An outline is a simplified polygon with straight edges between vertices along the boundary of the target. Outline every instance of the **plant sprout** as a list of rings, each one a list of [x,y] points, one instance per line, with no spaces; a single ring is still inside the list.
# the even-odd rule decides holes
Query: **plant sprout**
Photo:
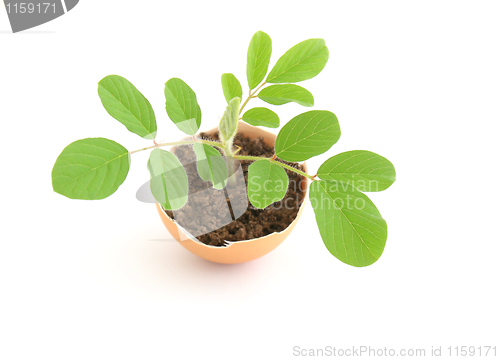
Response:
[[[309,108],[314,105],[313,94],[296,83],[313,78],[321,72],[327,63],[329,52],[323,39],[310,39],[299,43],[287,51],[268,73],[272,49],[271,39],[266,33],[259,31],[252,38],[248,49],[246,74],[249,91],[245,98],[240,81],[232,74],[223,74],[221,79],[223,94],[228,104],[219,124],[219,141],[212,141],[195,137],[201,124],[201,112],[195,92],[181,79],[173,78],[165,83],[166,113],[178,129],[193,138],[167,143],[157,143],[155,139],[157,130],[155,114],[149,101],[125,78],[115,75],[106,76],[98,84],[98,94],[104,107],[111,116],[120,122],[130,131],[146,139],[153,141],[153,145],[132,151],[111,140],[103,138],[88,138],[76,141],[67,146],[58,157],[52,171],[53,190],[71,199],[98,200],[112,195],[124,181],[130,168],[131,154],[152,149],[147,166],[151,176],[151,191],[156,200],[167,210],[181,209],[187,202],[189,189],[186,171],[173,153],[161,148],[170,146],[192,144],[197,157],[198,173],[203,180],[211,182],[214,188],[222,190],[232,178],[231,166],[234,161],[246,160],[252,162],[248,168],[248,199],[254,207],[262,209],[283,198],[286,194],[288,183],[287,169],[310,179],[310,197],[321,236],[328,250],[342,262],[358,267],[370,265],[379,259],[384,249],[387,237],[387,224],[375,206],[363,192],[383,191],[395,181],[395,169],[387,159],[372,152],[362,150],[348,151],[329,158],[319,168],[315,176],[280,161],[301,162],[328,151],[339,139],[341,134],[337,117],[331,111],[313,110],[297,115],[282,127],[274,144],[275,154],[270,158],[238,155],[239,149],[232,144],[238,131],[238,121],[242,120],[253,126],[280,127],[280,119],[274,111],[265,107],[255,107],[244,111],[251,100],[257,98],[269,104],[278,106],[293,102]]]

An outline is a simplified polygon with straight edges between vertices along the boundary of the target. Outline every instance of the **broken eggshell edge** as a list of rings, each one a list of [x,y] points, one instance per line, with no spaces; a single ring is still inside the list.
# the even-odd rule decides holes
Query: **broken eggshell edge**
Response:
[[[228,245],[223,247],[207,245],[200,242],[167,215],[160,204],[156,203],[157,210],[163,223],[172,236],[185,248],[194,254],[200,257],[213,262],[225,264],[235,264],[247,262],[261,257],[269,253],[281,244],[293,230],[301,215],[303,210],[306,197],[309,180],[307,178],[301,182],[304,193],[304,199],[302,203],[295,219],[285,230],[267,235],[263,237],[233,242],[227,241]],[[267,144],[273,146],[276,139],[276,135],[263,129],[251,126],[242,121],[239,121],[238,132],[252,138],[262,137]],[[218,131],[218,127],[204,133],[212,135]],[[307,172],[306,162],[303,162],[304,170]]]

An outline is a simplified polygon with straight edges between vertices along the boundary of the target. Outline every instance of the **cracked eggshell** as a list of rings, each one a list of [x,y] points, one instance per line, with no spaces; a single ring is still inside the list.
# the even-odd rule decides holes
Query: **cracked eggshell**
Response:
[[[217,247],[203,244],[197,240],[173,220],[169,218],[165,212],[157,202],[156,206],[160,217],[165,226],[172,236],[185,248],[194,254],[200,257],[213,262],[225,264],[234,264],[247,262],[263,256],[269,253],[281,244],[293,230],[301,215],[303,210],[305,201],[303,201],[296,218],[286,229],[281,232],[273,233],[263,237],[235,242],[230,242],[226,247]],[[263,129],[251,126],[244,122],[240,121],[238,132],[253,138],[262,136],[267,144],[274,145],[277,136]],[[301,182],[304,192],[304,199],[307,195],[307,192],[309,180]],[[218,127],[204,133],[213,134],[217,132]],[[301,163],[307,172],[306,163]]]

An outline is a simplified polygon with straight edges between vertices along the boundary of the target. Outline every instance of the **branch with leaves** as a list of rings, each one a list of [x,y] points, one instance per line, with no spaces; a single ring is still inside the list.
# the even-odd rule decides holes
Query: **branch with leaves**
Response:
[[[248,95],[244,101],[242,87],[235,75],[227,73],[222,75],[221,82],[227,106],[219,124],[219,142],[196,138],[201,122],[201,110],[195,93],[182,79],[172,78],[165,83],[166,112],[177,128],[193,139],[163,143],[156,143],[157,124],[154,111],[148,100],[125,78],[115,75],[106,76],[98,83],[98,94],[106,111],[133,133],[153,141],[153,145],[132,151],[111,140],[103,138],[89,138],[76,141],[67,146],[58,157],[52,171],[53,190],[71,199],[97,200],[105,198],[114,193],[127,177],[131,162],[131,154],[152,149],[147,165],[151,178],[151,191],[157,201],[167,210],[178,210],[186,204],[188,197],[188,181],[185,169],[174,154],[160,148],[169,146],[192,144],[196,153],[198,173],[203,180],[211,182],[214,188],[223,190],[232,175],[231,162],[237,160],[252,161],[248,169],[248,197],[253,206],[262,209],[283,198],[287,192],[288,178],[285,168],[310,179],[310,197],[321,236],[328,250],[341,261],[354,266],[367,266],[378,260],[384,249],[387,237],[387,224],[375,206],[363,192],[386,190],[395,180],[395,167],[385,158],[372,152],[361,150],[344,152],[325,160],[314,177],[280,161],[301,162],[328,151],[339,139],[341,132],[337,117],[331,111],[313,110],[297,115],[281,127],[275,143],[275,155],[270,158],[238,155],[233,143],[240,119],[253,126],[280,127],[280,117],[268,107],[255,107],[242,112],[254,97],[277,107],[292,102],[307,107],[314,106],[314,97],[309,91],[295,83],[313,78],[324,69],[330,53],[323,39],[310,39],[299,43],[286,52],[268,73],[273,43],[268,35],[260,31],[252,36],[247,55],[247,67]]]

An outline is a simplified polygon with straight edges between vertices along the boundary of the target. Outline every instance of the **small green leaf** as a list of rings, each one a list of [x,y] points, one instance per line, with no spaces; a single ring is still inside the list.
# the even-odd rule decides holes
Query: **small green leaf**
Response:
[[[187,175],[185,170],[180,162],[175,155],[167,151],[156,148],[152,151],[147,165],[151,178],[150,185],[151,191],[155,199],[167,210],[177,210],[186,204],[189,188]]]
[[[256,160],[248,168],[248,197],[253,206],[257,208],[262,209],[277,201],[281,201],[287,192],[289,179],[284,169],[278,165],[270,162],[269,160]]]
[[[302,81],[313,78],[321,72],[327,63],[329,56],[329,52],[323,39],[310,39],[302,42],[289,49],[277,62],[267,77],[267,83],[293,83]]]
[[[228,177],[228,171],[225,158],[213,147],[205,144],[195,143],[194,148],[197,158],[197,169],[201,179],[207,181],[211,181],[215,189],[223,189],[226,185],[226,181]]]
[[[313,207],[321,236],[326,247],[333,255],[343,262],[353,266],[360,267],[371,265],[379,259],[383,252],[387,237],[387,225],[377,209],[367,196],[358,191],[348,184],[332,181],[312,181],[310,188],[310,200]]]
[[[156,135],[157,126],[154,112],[151,105],[147,99],[138,91],[136,87],[123,77],[115,75],[111,75],[102,79],[98,84],[98,94],[104,107],[109,114],[124,125],[130,131],[146,139],[154,139]]]
[[[272,42],[270,37],[265,33],[261,31],[257,31],[253,36],[250,43],[247,54],[247,79],[250,90],[254,89],[264,78],[268,70],[268,68],[272,51]]]
[[[243,116],[242,115],[242,120],[254,126],[263,126],[271,128],[275,128],[279,127],[280,121],[278,115],[272,111],[266,108],[260,107],[256,107],[258,108],[253,108],[245,112]]]
[[[387,189],[396,179],[396,173],[393,164],[385,158],[373,152],[361,150],[355,150],[342,153],[332,157],[325,161],[319,169],[317,175],[323,180],[334,180],[349,183],[360,191],[381,191]]]
[[[241,99],[243,94],[241,84],[233,74],[229,73],[222,74],[221,80],[224,96],[228,104],[233,98],[237,97]]]
[[[240,98],[235,98],[230,101],[228,106],[227,106],[219,125],[219,129],[221,140],[223,144],[231,143],[233,138],[236,134],[238,128],[238,124],[239,108],[241,100]]]
[[[292,102],[308,107],[314,106],[314,100],[313,96],[309,91],[304,88],[297,85],[291,84],[285,84],[281,85],[273,85],[263,89],[259,92],[258,97],[262,100],[268,103],[275,105],[280,105]]]
[[[192,89],[183,81],[177,78],[173,78],[168,80],[165,86],[166,110],[169,117],[176,125],[180,130],[189,135],[195,135],[199,128],[201,123],[201,111],[197,101],[196,95]]]
[[[129,152],[121,145],[111,140],[103,138],[85,138],[87,139],[77,140],[66,147],[59,156],[56,161],[52,171],[52,183],[54,191],[71,199],[97,200],[106,198],[115,192],[125,179],[128,173],[130,165],[130,159]]]
[[[313,110],[299,115],[290,120],[280,131],[275,142],[275,147],[276,155],[283,160],[295,162],[299,161],[303,161],[323,153],[329,149],[337,142],[340,137],[340,129],[337,118],[334,114],[328,111]]]

